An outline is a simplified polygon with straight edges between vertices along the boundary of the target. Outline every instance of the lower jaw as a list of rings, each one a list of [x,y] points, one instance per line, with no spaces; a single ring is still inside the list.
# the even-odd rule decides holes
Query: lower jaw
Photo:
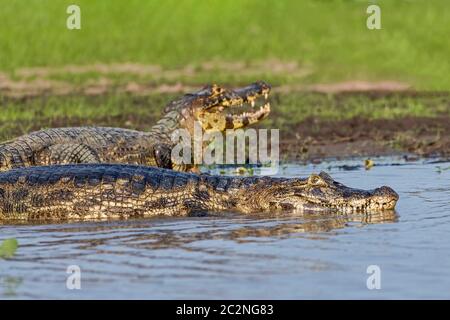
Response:
[[[377,212],[387,210],[393,210],[393,208],[386,208],[369,206],[363,207],[338,206],[323,206],[312,204],[303,204],[302,206],[296,207],[296,210],[301,211],[323,212],[327,212],[327,211],[331,212],[352,213],[364,213]]]
[[[391,207],[384,207],[386,208],[380,207],[367,206],[365,207],[340,207],[336,207],[335,210],[340,211],[347,213],[365,213],[376,212],[393,210],[395,208]]]

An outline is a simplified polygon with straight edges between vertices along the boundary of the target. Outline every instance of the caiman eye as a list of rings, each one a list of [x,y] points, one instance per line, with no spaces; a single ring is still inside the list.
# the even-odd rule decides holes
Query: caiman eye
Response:
[[[216,84],[215,83],[212,87],[212,94],[214,95],[218,95],[224,92],[224,89]]]
[[[309,184],[314,185],[323,185],[325,183],[323,179],[319,176],[315,174],[313,174],[309,177],[308,182]]]

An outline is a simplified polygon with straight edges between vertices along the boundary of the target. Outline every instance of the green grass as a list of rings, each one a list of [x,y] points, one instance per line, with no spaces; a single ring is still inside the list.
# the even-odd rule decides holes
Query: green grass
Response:
[[[212,60],[249,62],[275,58],[285,61],[294,61],[312,71],[300,79],[288,74],[274,76],[269,71],[261,74],[264,79],[277,83],[301,82],[306,83],[329,82],[353,79],[372,80],[387,79],[407,82],[422,90],[450,90],[450,43],[448,39],[450,32],[448,0],[417,1],[395,0],[377,1],[382,11],[382,30],[368,30],[365,24],[368,1],[319,1],[203,0],[163,0],[79,0],[75,2],[81,7],[82,30],[66,30],[66,7],[75,1],[67,0],[0,0],[0,70],[11,74],[22,67],[75,65],[129,62],[160,65],[166,68],[176,68]],[[231,72],[211,72],[200,75],[195,81],[243,81],[238,74]],[[70,81],[82,82],[91,77],[68,75]],[[184,82],[193,81],[187,77]]]
[[[293,125],[308,118],[316,118],[332,120],[343,120],[358,117],[369,119],[388,119],[401,118],[409,116],[414,117],[425,117],[450,116],[450,103],[449,96],[422,96],[416,97],[400,94],[373,96],[365,94],[350,94],[332,95],[309,93],[294,93],[282,95],[273,108],[272,114],[268,121],[279,127],[283,124]]]

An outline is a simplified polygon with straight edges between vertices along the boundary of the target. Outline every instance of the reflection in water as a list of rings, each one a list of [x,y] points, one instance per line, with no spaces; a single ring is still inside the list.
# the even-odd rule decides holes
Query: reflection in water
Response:
[[[310,214],[301,216],[281,214],[265,214],[248,216],[232,215],[224,221],[220,216],[185,219],[193,219],[188,233],[183,227],[184,219],[140,219],[108,222],[94,223],[63,224],[50,226],[44,225],[39,229],[39,233],[52,234],[56,233],[60,235],[47,245],[57,246],[66,244],[77,245],[78,249],[94,249],[114,241],[119,241],[128,247],[147,249],[159,249],[183,247],[190,243],[205,240],[230,240],[238,242],[258,241],[254,238],[265,238],[264,241],[276,240],[276,238],[293,236],[308,233],[311,239],[320,234],[330,232],[336,229],[341,229],[351,224],[362,226],[372,224],[397,222],[398,218],[396,211],[387,211],[367,214],[343,214],[337,213],[329,214]],[[211,226],[199,226],[195,223],[211,223]],[[74,237],[68,235],[79,235]]]
[[[240,222],[238,227],[234,228],[229,226],[225,229],[214,229],[189,233],[180,233],[176,231],[168,231],[155,233],[143,234],[137,236],[132,239],[124,240],[129,244],[137,248],[157,249],[166,248],[183,247],[190,243],[205,240],[230,240],[242,243],[245,242],[258,241],[258,238],[263,238],[264,241],[276,241],[278,237],[301,236],[307,232],[312,240],[318,234],[328,232],[346,227],[350,223],[355,223],[361,225],[396,222],[398,218],[397,214],[392,211],[390,212],[361,215],[350,215],[346,216],[338,215],[334,217],[326,216],[319,216],[290,219],[285,218],[281,219],[274,219],[262,221],[258,220],[248,220],[247,223]]]
[[[253,237],[277,237],[288,236],[292,234],[305,233],[319,233],[328,232],[346,227],[350,223],[355,223],[362,225],[381,223],[390,223],[398,221],[398,216],[395,211],[389,211],[381,213],[358,215],[346,215],[348,216],[336,215],[335,217],[325,216],[306,219],[301,222],[290,222],[282,223],[269,227],[245,227],[235,230],[230,233],[230,239],[239,241],[244,238]]]
[[[0,286],[3,290],[3,291],[2,295],[7,298],[11,298],[16,297],[16,292],[19,287],[22,283],[23,279],[19,277],[11,277],[7,276],[3,278],[0,278]]]

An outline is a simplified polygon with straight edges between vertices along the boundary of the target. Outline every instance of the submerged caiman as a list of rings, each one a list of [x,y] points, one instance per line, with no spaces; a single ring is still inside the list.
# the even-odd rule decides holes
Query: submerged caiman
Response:
[[[270,90],[270,86],[264,82],[260,81],[248,86],[233,90],[226,89],[216,85],[209,85],[197,92],[185,95],[179,99],[168,104],[164,110],[164,116],[147,132],[119,128],[97,127],[78,127],[54,128],[37,131],[0,144],[0,172],[14,168],[43,165],[78,163],[118,163],[139,164],[180,170],[184,171],[192,168],[187,165],[174,165],[171,156],[172,147],[171,134],[177,129],[186,129],[193,133],[194,122],[199,122],[205,132],[218,131],[241,128],[255,123],[266,117],[270,112],[270,105],[267,100]],[[250,109],[245,111],[238,108],[247,105],[251,105]],[[242,111],[233,114],[234,110]],[[262,104],[256,108],[255,104]]]
[[[310,211],[325,210],[337,210],[344,213],[365,212],[394,209],[398,198],[397,193],[390,188],[385,186],[371,190],[361,190],[348,187],[335,181],[327,173],[313,174],[307,178],[243,177],[219,176],[178,172],[173,170],[144,166],[117,164],[80,164],[76,165],[60,165],[20,168],[0,173],[0,221],[17,220],[78,220],[124,218],[140,217],[162,215],[171,216],[189,215],[194,213],[216,211],[230,211],[246,213],[280,210]]]

